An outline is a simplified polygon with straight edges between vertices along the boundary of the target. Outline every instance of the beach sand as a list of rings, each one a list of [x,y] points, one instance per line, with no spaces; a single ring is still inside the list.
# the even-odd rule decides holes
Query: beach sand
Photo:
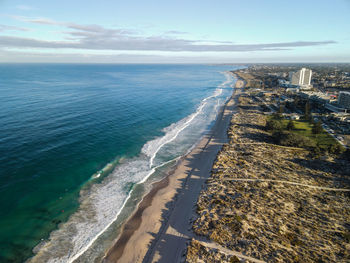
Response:
[[[124,225],[122,231],[113,247],[107,252],[103,262],[108,263],[117,262],[180,262],[186,252],[187,242],[192,238],[191,219],[193,219],[195,206],[200,192],[206,180],[210,175],[213,163],[219,151],[228,140],[227,132],[234,109],[235,101],[234,93],[223,108],[209,134],[205,136],[195,148],[181,160],[175,169],[170,175],[154,185],[150,193],[145,196],[134,213]]]

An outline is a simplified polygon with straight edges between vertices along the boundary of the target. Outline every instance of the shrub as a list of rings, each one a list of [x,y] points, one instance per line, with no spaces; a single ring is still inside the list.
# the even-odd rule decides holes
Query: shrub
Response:
[[[233,256],[231,257],[229,262],[232,263],[237,263],[241,262],[237,256]]]
[[[345,150],[344,146],[343,148],[339,143],[335,143],[331,145],[330,144],[329,150],[328,148],[329,153],[338,155],[339,154],[343,153]]]
[[[350,148],[348,148],[343,154],[343,158],[350,161]]]
[[[311,157],[314,158],[320,158],[322,154],[322,152],[319,146],[317,145],[316,147],[312,148],[311,153]]]
[[[344,238],[347,243],[350,243],[350,232],[344,232],[346,233],[342,233],[343,238]]]
[[[282,114],[278,112],[276,112],[272,114],[272,118],[276,120],[281,120],[282,118]]]

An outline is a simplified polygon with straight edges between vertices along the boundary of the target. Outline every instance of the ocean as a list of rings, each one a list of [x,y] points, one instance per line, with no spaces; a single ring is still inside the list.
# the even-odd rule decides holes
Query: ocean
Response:
[[[181,156],[187,153],[211,127],[221,107],[231,95],[235,80],[227,71],[239,68],[234,66],[200,65],[164,65],[52,64],[0,64],[0,258],[0,262],[22,262],[30,258],[29,262],[71,262],[77,259],[81,262],[99,260],[103,252],[113,241],[122,223],[130,214],[152,183],[163,178]]]

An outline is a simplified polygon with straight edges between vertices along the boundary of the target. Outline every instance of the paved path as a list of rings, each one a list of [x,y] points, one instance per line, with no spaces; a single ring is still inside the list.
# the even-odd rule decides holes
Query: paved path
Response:
[[[243,255],[243,254],[237,251],[230,250],[216,243],[212,242],[197,241],[201,244],[209,248],[216,249],[220,252],[227,255],[231,256],[235,256],[239,258],[248,260],[251,262],[261,263],[265,263],[266,262],[258,259]]]

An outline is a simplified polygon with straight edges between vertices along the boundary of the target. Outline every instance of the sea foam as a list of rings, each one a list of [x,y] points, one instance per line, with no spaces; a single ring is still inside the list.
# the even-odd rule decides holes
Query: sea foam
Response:
[[[28,261],[31,262],[72,262],[76,260],[92,247],[95,241],[115,222],[131,196],[134,188],[129,185],[143,184],[159,168],[178,158],[193,146],[208,128],[209,124],[214,121],[217,114],[220,103],[225,101],[231,93],[233,79],[232,75],[225,72],[226,80],[218,86],[214,93],[202,100],[195,112],[181,120],[163,129],[164,135],[147,142],[143,147],[139,156],[125,160],[116,167],[113,172],[104,178],[101,183],[93,184],[87,189],[81,192],[80,206],[77,212],[72,215],[66,223],[60,225],[59,229],[51,233],[49,240],[43,242],[35,249],[36,255]],[[224,89],[227,92],[226,96],[222,97]],[[100,177],[98,173],[95,177]]]

